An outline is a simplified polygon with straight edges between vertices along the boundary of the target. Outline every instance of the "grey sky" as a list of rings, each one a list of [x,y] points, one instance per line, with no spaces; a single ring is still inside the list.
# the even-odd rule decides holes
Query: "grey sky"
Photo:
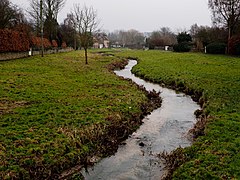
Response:
[[[101,20],[102,29],[111,31],[116,30],[123,29],[125,30],[134,29],[138,30],[142,32],[149,32],[160,29],[160,27],[170,27],[174,31],[185,30],[189,29],[192,24],[196,23],[199,25],[211,25],[211,17],[210,12],[207,5],[207,0],[66,0],[65,6],[62,10],[59,15],[59,22],[61,23],[66,16],[67,13],[73,9],[73,4],[79,3],[82,5],[93,6],[97,10],[99,19]],[[29,4],[29,0],[9,0],[18,5],[24,9],[28,8]]]

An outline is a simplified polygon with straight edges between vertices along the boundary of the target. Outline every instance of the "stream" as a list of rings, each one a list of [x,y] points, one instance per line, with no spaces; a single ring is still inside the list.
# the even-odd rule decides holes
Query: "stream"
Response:
[[[173,90],[168,89],[152,83],[144,81],[133,74],[131,72],[132,67],[136,65],[137,61],[130,59],[128,64],[123,70],[115,71],[116,74],[125,78],[131,79],[139,85],[142,85],[149,91],[155,90],[157,92],[161,92],[160,97],[161,95],[163,101],[161,107],[155,110],[149,115],[144,118],[143,123],[138,130],[131,135],[123,144],[119,146],[118,151],[112,156],[103,159],[91,168],[88,169],[88,173],[83,170],[82,173],[86,180],[157,180],[161,179],[161,177],[165,172],[164,163],[155,155],[163,151],[170,152],[179,147],[186,147],[191,145],[191,141],[187,137],[188,130],[192,128],[196,121],[194,112],[201,107],[191,99],[191,97],[181,93],[177,93]]]

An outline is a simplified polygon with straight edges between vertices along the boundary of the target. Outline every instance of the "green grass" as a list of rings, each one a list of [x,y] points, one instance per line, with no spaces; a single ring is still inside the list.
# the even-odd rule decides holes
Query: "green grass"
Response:
[[[203,92],[202,97],[205,103],[203,105],[205,113],[209,114],[207,125],[205,131],[205,136],[200,136],[190,148],[184,149],[187,156],[187,161],[174,172],[174,179],[240,179],[240,58],[220,55],[209,55],[194,53],[176,53],[156,51],[126,51],[118,54],[118,56],[131,57],[135,57],[139,59],[139,64],[133,70],[134,73],[151,81],[171,86],[173,85],[189,91],[199,92]]]
[[[89,65],[84,64],[83,52],[78,51],[76,52],[66,53],[51,55],[46,55],[43,59],[39,56],[11,61],[0,62],[0,174],[0,179],[14,178],[14,177],[26,179],[37,177],[41,179],[47,178],[50,175],[58,174],[78,163],[87,162],[88,155],[96,154],[100,156],[104,151],[100,148],[104,147],[104,140],[111,142],[111,137],[105,137],[116,123],[122,124],[128,123],[128,119],[141,112],[141,104],[148,102],[146,95],[130,82],[121,80],[115,74],[108,71],[106,66],[114,61],[112,57],[102,57],[98,55],[90,55],[89,60]]]
[[[19,60],[0,62],[0,178],[12,178],[16,177],[27,179],[34,177],[48,178],[48,174],[54,175],[79,163],[88,162],[87,157],[97,152],[100,157],[103,152],[101,148],[110,148],[105,140],[109,137],[109,129],[113,129],[120,124],[129,124],[128,119],[137,114],[141,111],[141,104],[147,102],[146,96],[128,81],[123,81],[107,70],[106,66],[117,58],[95,55],[91,55],[88,66],[84,64],[83,52],[73,52],[46,56],[42,58],[38,56]],[[187,88],[194,92],[203,92],[204,110],[209,116],[208,122],[205,131],[205,136],[200,136],[192,146],[184,150],[188,160],[174,172],[174,179],[240,179],[240,76],[240,58],[226,56],[208,55],[192,53],[175,53],[155,51],[129,51],[117,52],[116,56],[129,57],[135,57],[139,58],[139,63],[133,70],[136,74],[154,82],[161,83],[181,89]]]

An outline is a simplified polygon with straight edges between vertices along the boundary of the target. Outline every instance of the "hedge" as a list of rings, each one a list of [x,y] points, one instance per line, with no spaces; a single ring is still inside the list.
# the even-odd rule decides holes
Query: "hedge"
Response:
[[[58,44],[56,40],[52,40],[52,46],[53,48],[57,48],[58,46]]]
[[[0,29],[0,52],[24,52],[29,50],[30,42],[29,44],[29,39],[27,35],[27,34],[12,30],[6,29]]]
[[[208,45],[207,44],[206,50],[208,54],[225,54],[226,50],[226,46],[227,47],[225,43],[212,43]]]
[[[44,49],[49,50],[47,49],[58,48],[58,45],[56,40],[52,40],[52,44],[48,39],[44,38],[43,37],[43,41]],[[41,48],[41,37],[32,37],[31,40],[31,45],[34,50],[40,50]],[[61,46],[63,49],[67,48],[67,46],[65,42],[63,42]]]
[[[191,47],[188,42],[182,42],[173,46],[173,50],[176,52],[189,52],[191,49]]]
[[[61,46],[63,49],[67,48],[67,46],[66,42],[63,42]]]
[[[0,53],[7,52],[24,52],[29,51],[30,47],[32,47],[34,51],[35,50],[40,50],[42,45],[41,37],[37,37],[33,36],[31,38],[25,33],[20,32],[8,29],[0,29]],[[45,50],[48,50],[52,48],[57,48],[58,46],[56,39],[51,42],[46,38],[43,38],[43,45]],[[62,43],[62,48],[67,48],[67,46],[65,42]]]
[[[32,37],[31,40],[31,45],[34,50],[40,50],[42,45],[41,37]],[[43,38],[43,43],[44,49],[50,49],[52,46],[49,40],[45,38]]]

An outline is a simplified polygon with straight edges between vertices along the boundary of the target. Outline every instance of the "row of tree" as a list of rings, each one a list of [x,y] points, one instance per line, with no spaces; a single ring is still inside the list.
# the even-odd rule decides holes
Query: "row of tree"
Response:
[[[30,10],[27,12],[29,21],[33,29],[36,36],[41,36],[41,25],[43,25],[43,27],[44,37],[49,39],[50,41],[55,40],[58,42],[59,46],[62,44],[62,35],[60,31],[58,21],[57,23],[57,18],[60,10],[64,7],[65,1],[66,0],[43,0],[41,5],[40,2],[42,1],[37,0],[30,0]],[[42,15],[41,13],[42,10]]]
[[[122,30],[117,30],[108,34],[108,37],[110,41],[111,46],[114,47],[120,47],[137,48],[142,48],[145,44],[145,38],[144,34],[136,30],[133,29],[131,30],[126,31]]]
[[[164,27],[157,31],[152,32],[150,36],[146,38],[143,37],[143,34],[138,33],[142,37],[134,40],[134,44],[142,44],[145,38],[145,44],[151,49],[166,46],[171,46],[175,45],[175,50],[190,50],[189,46],[194,46],[196,51],[203,51],[204,47],[211,45],[212,48],[214,45],[217,53],[219,48],[220,47],[224,47],[223,44],[226,44],[227,48],[227,53],[232,54],[240,54],[240,0],[208,0],[208,5],[212,12],[213,27],[193,25],[189,31],[190,33],[182,32],[176,35],[168,28]],[[116,31],[115,33],[111,33],[109,37],[113,42],[117,42],[124,47],[124,46],[131,47],[132,41],[133,38],[128,38],[131,37],[131,32],[135,32],[133,30],[125,32],[123,31]],[[182,41],[178,38],[186,39]],[[223,48],[222,52],[225,52]]]
[[[78,4],[74,5],[74,10],[68,14],[63,24],[59,25],[57,21],[58,14],[64,5],[66,0],[43,0],[43,6],[41,7],[38,0],[31,0],[30,6],[31,10],[28,12],[31,18],[31,21],[34,26],[35,33],[39,36],[41,33],[41,20],[43,23],[43,27],[44,36],[48,38],[51,41],[55,39],[58,43],[58,44],[62,44],[62,41],[67,42],[68,45],[74,47],[74,49],[77,49],[77,46],[81,46],[85,51],[85,61],[87,65],[88,63],[87,49],[93,44],[93,34],[96,33],[99,22],[97,18],[97,12],[91,7],[84,6],[82,7]],[[40,8],[42,8],[43,16],[41,17],[39,13],[40,12]]]
[[[190,30],[177,33],[178,34],[174,33],[171,29],[167,27],[163,27],[158,30],[154,31],[150,33],[142,33],[136,30],[131,30],[127,31],[121,30],[115,31],[108,34],[108,37],[113,48],[114,47],[119,47],[138,48],[142,48],[143,46],[147,47],[151,49],[160,49],[166,46],[172,46],[178,44],[178,43],[189,42],[191,46],[195,47],[195,51],[203,51],[204,47],[212,43],[216,42],[227,43],[228,32],[225,28],[204,26],[199,26],[195,24],[191,26]]]
[[[91,7],[75,5],[72,12],[68,13],[63,23],[59,25],[57,19],[59,12],[64,6],[65,0],[30,0],[30,8],[28,12],[24,14],[18,7],[9,2],[9,0],[0,0],[0,29],[9,28],[20,29],[20,31],[37,36],[41,36],[41,21],[43,26],[44,38],[49,39],[51,43],[53,40],[57,41],[58,46],[61,47],[63,41],[76,49],[80,46],[84,48],[86,56],[86,64],[87,62],[87,50],[93,43],[93,36],[97,31],[98,23],[96,11]],[[240,27],[240,0],[209,0],[209,8],[212,10],[214,26],[213,27],[193,25],[188,33],[184,32],[179,33],[179,36],[186,36],[190,35],[192,40],[191,42],[187,41],[189,45],[194,46],[196,51],[202,51],[204,47],[212,43],[216,43],[235,44],[230,42],[232,37],[238,34]],[[142,33],[136,30],[130,30],[128,31],[120,30],[107,34],[112,47],[118,47],[141,48],[145,46],[153,49],[165,46],[171,46],[182,43],[184,42],[179,43],[179,37],[172,32],[167,26],[151,33]],[[41,9],[40,2],[42,1],[42,17],[41,14]],[[235,43],[239,41],[234,40]],[[229,46],[227,50],[231,49]]]
[[[134,29],[126,31],[122,30],[117,30],[108,34],[108,37],[110,41],[112,47],[119,47],[138,48],[148,47],[151,49],[155,49],[159,47],[168,46],[166,45],[170,46],[176,43],[177,42],[176,35],[167,27],[162,27],[164,28],[160,28],[160,30],[154,31],[151,33],[142,33]]]
[[[28,35],[28,39],[32,39],[33,36],[38,37],[43,35],[43,39],[45,38],[49,40],[49,42],[57,42],[57,47],[62,47],[64,41],[66,41],[68,45],[72,46],[76,49],[79,44],[83,49],[84,47],[86,58],[86,65],[87,63],[87,51],[88,47],[92,45],[93,41],[93,35],[97,30],[98,25],[97,14],[95,10],[91,7],[76,5],[74,6],[74,10],[68,14],[63,24],[59,25],[57,19],[59,12],[64,6],[66,0],[30,0],[30,8],[27,13],[23,13],[17,6],[12,4],[9,0],[0,0],[0,29],[12,29],[15,31],[19,31],[23,33]],[[51,45],[55,45],[55,43]]]
[[[32,45],[32,42],[39,42],[37,41],[32,41],[32,39],[36,39],[35,37],[41,36],[40,19],[40,6],[38,0],[31,0],[31,9],[28,13],[24,12],[19,8],[8,0],[0,0],[0,29],[6,30],[2,32],[10,32],[13,34],[20,34],[18,35],[24,34],[25,39],[22,39],[22,41],[29,41],[29,44]],[[52,46],[52,42],[57,41],[58,47],[61,47],[63,43],[58,27],[58,24],[56,20],[56,17],[60,8],[62,4],[59,5],[60,0],[43,0],[43,14],[44,32],[43,45],[46,41],[50,42],[48,45]],[[10,38],[14,37],[9,35],[7,41],[3,44],[10,47],[11,45],[10,43],[6,44],[6,42],[15,42]],[[4,49],[7,51],[11,51],[11,49],[5,47]],[[20,51],[20,49],[14,48],[14,51]],[[36,48],[36,46],[41,46],[38,44],[34,44]],[[20,47],[20,43],[15,47]],[[15,46],[14,44],[11,46]],[[63,2],[63,0],[60,1]]]

